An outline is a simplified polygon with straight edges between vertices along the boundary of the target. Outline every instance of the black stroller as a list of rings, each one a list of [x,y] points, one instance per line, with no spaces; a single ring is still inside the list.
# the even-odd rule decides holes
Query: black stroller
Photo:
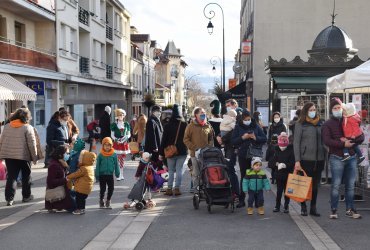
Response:
[[[200,186],[196,190],[193,197],[193,205],[195,209],[199,209],[199,204],[201,200],[205,200],[207,204],[207,208],[209,213],[211,213],[211,205],[219,205],[223,206],[227,208],[231,207],[231,212],[234,212],[234,199],[233,199],[230,181],[227,173],[227,169],[226,162],[223,155],[221,150],[216,147],[208,147],[200,150],[198,161],[200,171],[199,180]]]

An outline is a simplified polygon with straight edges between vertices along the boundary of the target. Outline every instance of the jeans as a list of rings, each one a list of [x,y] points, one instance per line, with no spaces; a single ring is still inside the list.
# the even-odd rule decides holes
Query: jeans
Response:
[[[10,201],[14,200],[14,198],[16,191],[16,185],[13,185],[16,181],[20,171],[21,171],[22,175],[22,194],[23,198],[29,198],[31,194],[31,188],[30,184],[31,180],[31,163],[27,161],[23,160],[11,159],[5,159],[5,161],[7,169],[7,177],[5,189],[5,197],[6,201]]]
[[[240,155],[239,153],[238,159],[239,159],[240,177],[240,189],[239,202],[244,202],[245,200],[245,193],[241,190],[243,190],[242,187],[243,178],[246,176],[246,171],[251,168],[251,158],[246,158],[246,156],[244,155]]]
[[[248,190],[248,207],[253,207],[253,203],[255,203],[255,205],[258,209],[258,207],[263,207],[264,203],[264,199],[263,190],[255,191]]]
[[[192,165],[192,173],[193,187],[196,188],[200,185],[200,168],[196,157],[191,157]]]
[[[172,190],[174,178],[174,173],[176,172],[175,188],[180,188],[181,185],[182,175],[183,166],[187,156],[185,155],[179,155],[171,158],[167,158],[167,164],[169,176],[168,183],[168,188]]]
[[[76,193],[76,201],[77,209],[81,210],[82,208],[84,211],[86,203],[86,198],[87,200],[88,195],[77,192]]]
[[[348,160],[344,161],[340,161],[344,158],[339,157],[335,155],[330,155],[329,159],[329,163],[331,170],[332,179],[331,192],[331,209],[335,211],[338,207],[339,195],[339,189],[343,178],[345,186],[345,195],[346,209],[354,209],[353,201],[354,195],[354,191],[356,176],[356,169],[357,161],[355,156],[351,156]]]
[[[99,176],[100,194],[100,200],[103,200],[105,195],[106,187],[107,185],[108,187],[107,200],[110,201],[114,190],[114,180],[113,175],[103,175]]]
[[[238,195],[240,195],[239,190],[239,182],[238,177],[235,170],[236,158],[237,157],[235,153],[233,152],[227,164],[228,169],[227,170],[230,180],[231,184],[232,192]]]

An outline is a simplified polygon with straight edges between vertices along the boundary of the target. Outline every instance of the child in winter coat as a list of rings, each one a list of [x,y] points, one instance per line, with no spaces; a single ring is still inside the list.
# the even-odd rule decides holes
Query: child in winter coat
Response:
[[[94,166],[96,159],[96,154],[85,150],[82,150],[80,154],[79,163],[79,169],[75,172],[67,176],[67,180],[71,185],[71,181],[74,181],[74,188],[76,195],[76,201],[77,209],[72,213],[76,215],[80,215],[85,213],[85,208],[86,200],[88,196],[91,192],[93,187],[94,179]]]
[[[355,105],[352,103],[348,103],[346,104],[342,104],[343,112],[343,121],[342,125],[345,138],[341,138],[342,141],[348,140],[352,140],[362,135],[363,133],[360,127],[361,121],[361,117],[357,114]],[[353,148],[358,158],[358,163],[361,163],[365,158],[362,153],[357,143],[353,147]],[[344,161],[350,158],[349,150],[348,148],[344,148],[343,150],[344,156],[342,161]]]
[[[75,142],[73,148],[74,149],[70,152],[68,161],[67,162],[69,166],[69,173],[74,173],[78,168],[78,163],[80,154],[83,149],[85,149],[85,143],[82,139],[78,138]]]
[[[281,132],[281,133],[278,137],[278,145],[275,150],[275,153],[269,162],[269,167],[274,168],[272,167],[277,167],[277,177],[276,175],[277,188],[276,205],[272,212],[279,212],[280,210],[282,194],[285,193],[286,185],[289,173],[293,173],[295,161],[293,149],[293,145],[289,143],[289,139],[287,134],[285,132]],[[289,203],[290,199],[286,196],[284,196],[284,213],[289,213]]]
[[[220,136],[222,137],[234,129],[236,122],[237,112],[234,110],[230,110],[226,113],[228,114],[223,115],[223,118],[220,124]]]
[[[109,137],[105,137],[102,141],[102,148],[98,156],[97,161],[95,172],[96,179],[100,180],[99,181],[100,189],[100,195],[99,208],[103,208],[112,209],[111,204],[111,198],[113,194],[114,188],[114,179],[113,175],[115,174],[116,178],[119,178],[120,174],[120,170],[119,168],[117,156],[113,148],[113,140]],[[108,185],[108,189],[107,198],[105,202],[104,201],[105,192]]]
[[[247,170],[246,175],[243,180],[242,184],[243,192],[248,192],[249,197],[248,200],[248,206],[247,211],[248,215],[253,215],[253,204],[254,202],[257,208],[260,215],[264,215],[264,201],[263,190],[270,190],[270,184],[266,176],[265,171],[261,170],[262,164],[262,160],[258,157],[253,157],[251,163],[252,168]]]
[[[278,136],[276,135],[272,135],[271,141],[266,151],[266,156],[265,158],[267,162],[268,160],[268,167],[271,168],[271,184],[275,184],[276,179],[276,175],[277,167],[274,165],[269,163],[272,161],[276,148],[278,144]]]

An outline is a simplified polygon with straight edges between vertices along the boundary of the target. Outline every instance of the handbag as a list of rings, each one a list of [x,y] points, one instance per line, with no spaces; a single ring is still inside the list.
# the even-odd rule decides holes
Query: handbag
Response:
[[[45,196],[45,200],[51,203],[57,202],[62,200],[64,199],[66,195],[65,188],[64,186],[58,186],[58,187],[51,189],[47,188],[46,191]]]
[[[247,153],[247,157],[245,158],[250,159],[254,157],[258,157],[262,158],[263,157],[263,153],[262,146],[254,144],[255,143],[250,143],[248,149]]]
[[[289,174],[288,177],[285,194],[289,198],[298,202],[303,202],[307,200],[311,200],[312,198],[312,178],[307,176],[306,172],[302,170],[302,171],[304,175],[302,176],[297,174],[297,171],[294,171],[293,174]]]
[[[177,132],[174,144],[172,145],[170,145],[165,148],[164,147],[164,152],[165,158],[172,158],[172,157],[177,155],[178,153],[178,151],[176,145],[178,137],[179,131],[181,126],[181,122],[180,120],[179,125],[177,131]]]

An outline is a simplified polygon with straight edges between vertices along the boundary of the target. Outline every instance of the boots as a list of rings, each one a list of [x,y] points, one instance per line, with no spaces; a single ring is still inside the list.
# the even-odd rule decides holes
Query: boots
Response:
[[[301,203],[301,215],[303,216],[307,216],[308,215],[307,211],[307,207],[305,203],[303,203],[305,202]]]
[[[247,214],[249,215],[253,215],[253,211],[254,213],[253,208],[254,207],[248,207],[247,210]]]
[[[99,202],[99,208],[101,209],[105,208],[105,204],[103,199],[102,198]]]
[[[174,195],[173,194],[172,188],[167,188],[164,194],[165,195],[170,196]]]
[[[117,181],[124,180],[123,172],[123,168],[120,168],[120,175],[117,179]]]
[[[285,213],[289,213],[289,204],[285,204],[284,207],[283,213],[284,212]]]
[[[179,189],[180,188],[175,188],[174,191],[174,195],[177,196],[181,195],[181,193]]]
[[[106,201],[105,205],[106,209],[112,209],[111,205],[111,201],[110,200],[106,200]]]
[[[264,215],[264,207],[262,206],[260,207],[258,207],[258,214],[260,215]]]

